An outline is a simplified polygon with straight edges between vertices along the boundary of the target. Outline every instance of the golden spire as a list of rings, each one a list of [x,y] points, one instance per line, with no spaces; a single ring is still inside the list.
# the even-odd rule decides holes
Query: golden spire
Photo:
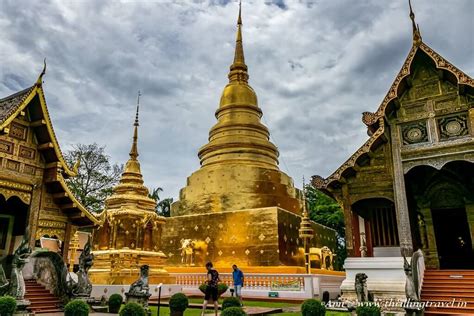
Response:
[[[247,82],[249,77],[247,71],[247,67],[245,63],[242,36],[242,29],[241,6],[241,0],[239,3],[239,11],[237,23],[237,31],[235,51],[233,64],[230,66],[229,81],[242,81]]]
[[[130,152],[130,158],[126,163],[120,180],[113,190],[113,194],[106,199],[106,208],[110,210],[119,209],[125,206],[132,211],[147,211],[154,212],[156,206],[156,202],[148,197],[149,190],[144,185],[143,177],[141,173],[140,164],[138,160],[138,137],[139,115],[139,105],[141,93],[138,90],[137,105],[134,125],[134,130],[132,146]]]
[[[135,118],[134,127],[133,141],[131,150],[129,156],[130,154],[131,159],[136,160],[139,155],[138,152],[137,146],[138,136],[139,116],[139,105],[141,93],[138,90],[137,103],[136,114]]]
[[[415,15],[412,8],[411,1],[412,0],[409,0],[410,15],[409,13],[409,15],[412,22],[413,34],[413,43],[415,46],[419,46],[421,44],[422,40],[421,33],[418,24],[416,24],[415,19]]]

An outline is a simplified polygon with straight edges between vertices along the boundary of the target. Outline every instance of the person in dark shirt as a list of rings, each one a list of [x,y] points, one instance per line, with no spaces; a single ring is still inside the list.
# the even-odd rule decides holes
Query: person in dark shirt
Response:
[[[241,304],[241,306],[243,306],[242,295],[241,293],[242,287],[244,284],[244,275],[242,271],[234,264],[232,267],[233,269],[232,276],[233,278],[234,288],[236,295],[239,299]]]
[[[218,283],[220,282],[219,273],[213,267],[212,262],[206,263],[207,275],[207,282],[206,280],[207,285],[203,304],[203,308],[201,316],[204,316],[207,307],[208,301],[212,298],[214,305],[215,315],[218,316]]]

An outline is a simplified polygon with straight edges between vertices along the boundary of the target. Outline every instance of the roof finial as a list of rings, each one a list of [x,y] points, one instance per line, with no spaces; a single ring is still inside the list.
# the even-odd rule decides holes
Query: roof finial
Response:
[[[422,40],[421,33],[418,24],[416,24],[415,19],[415,15],[412,8],[411,1],[412,0],[408,0],[409,2],[410,13],[409,15],[412,22],[413,34],[413,44],[417,46],[418,46],[421,44]]]
[[[138,153],[137,144],[138,140],[138,136],[139,116],[139,105],[141,93],[139,89],[137,97],[137,101],[136,114],[134,124],[134,131],[132,147],[130,152],[130,156],[131,158],[136,160],[139,154]]]
[[[248,79],[247,68],[245,61],[243,47],[242,36],[242,32],[241,27],[242,29],[241,5],[241,1],[239,1],[239,11],[237,25],[237,31],[235,51],[233,64],[230,67],[230,72],[228,76],[230,81],[242,81],[246,83]]]
[[[36,83],[37,85],[41,85],[42,83],[42,79],[44,75],[46,72],[46,58],[44,58],[44,65],[43,69],[38,78]]]

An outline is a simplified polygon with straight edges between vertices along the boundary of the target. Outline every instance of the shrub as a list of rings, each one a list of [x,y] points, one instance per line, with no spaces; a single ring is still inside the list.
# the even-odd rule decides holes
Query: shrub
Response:
[[[8,316],[13,315],[16,309],[16,301],[14,297],[8,296],[2,296],[4,297],[0,297],[0,315],[4,315]]]
[[[85,302],[81,300],[72,300],[65,306],[64,313],[65,316],[88,316],[89,314],[89,305]]]
[[[240,300],[236,297],[228,297],[224,299],[222,305],[222,310],[225,310],[226,308],[235,307],[240,307],[241,305]]]
[[[381,308],[376,305],[370,304],[372,305],[361,305],[356,308],[356,314],[359,316],[380,316],[381,314]]]
[[[123,302],[123,297],[119,294],[113,294],[109,297],[108,304],[108,309],[110,313],[118,313]]]
[[[171,311],[184,312],[188,306],[189,305],[189,301],[186,295],[182,293],[174,293],[176,294],[172,295],[169,301],[169,307]]]
[[[144,308],[139,304],[132,302],[126,304],[119,314],[121,316],[146,316],[146,314]]]
[[[228,287],[227,285],[223,283],[219,283],[218,286],[218,296],[220,296],[227,291]],[[205,294],[207,286],[209,286],[205,283],[204,283],[200,285],[199,288],[200,291]]]
[[[247,315],[241,307],[229,307],[222,311],[221,316],[245,316]]]
[[[326,312],[326,308],[325,307],[319,300],[313,299],[309,299],[304,301],[301,307],[302,316],[324,316]]]

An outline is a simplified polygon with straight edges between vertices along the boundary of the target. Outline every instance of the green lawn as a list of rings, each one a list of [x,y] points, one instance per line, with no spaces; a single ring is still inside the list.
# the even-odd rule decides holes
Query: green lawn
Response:
[[[272,307],[279,308],[292,307],[296,307],[301,304],[279,302],[271,301],[244,301],[244,305],[247,306]],[[184,316],[199,316],[201,313],[201,309],[195,308],[189,308],[184,312]],[[299,312],[288,312],[273,314],[275,316],[299,316],[302,314],[298,311]],[[328,311],[325,315],[334,316],[349,316],[350,313]],[[160,309],[160,316],[169,316],[170,312],[169,308],[161,306]],[[190,303],[197,303],[202,304],[203,300],[199,298],[189,298]],[[152,316],[157,316],[157,306],[149,306],[152,312]],[[213,315],[212,309],[208,309],[206,314],[210,316]],[[219,300],[220,304],[223,300]],[[208,308],[212,308],[212,306],[208,306]]]

